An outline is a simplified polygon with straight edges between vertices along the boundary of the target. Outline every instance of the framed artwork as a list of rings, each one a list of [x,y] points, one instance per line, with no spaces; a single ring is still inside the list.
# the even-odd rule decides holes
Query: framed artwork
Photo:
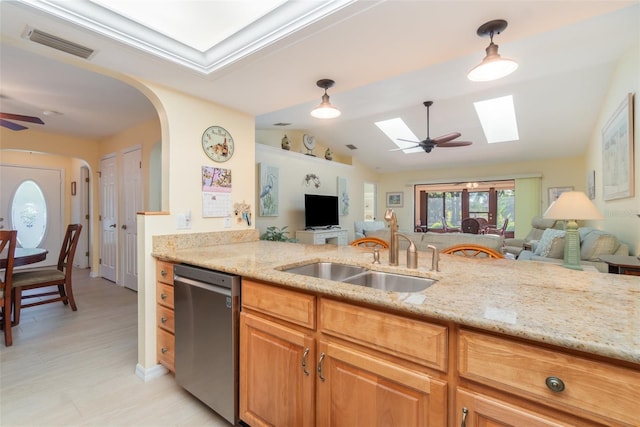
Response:
[[[403,193],[401,192],[387,192],[386,195],[386,206],[389,207],[403,207]]]
[[[259,165],[260,169],[259,174],[260,180],[259,184],[260,188],[259,203],[259,216],[279,216],[279,171],[278,167],[270,166],[262,163]]]
[[[592,170],[587,173],[587,194],[589,198],[589,199],[594,200],[595,198],[595,170]]]
[[[567,186],[565,187],[549,187],[548,190],[548,197],[549,205],[557,200],[562,193],[569,191],[573,191],[575,187],[571,186]]]
[[[339,213],[342,217],[349,214],[349,201],[348,186],[348,182],[347,178],[343,177],[337,177],[337,189],[339,204]]]
[[[602,130],[603,164],[603,200],[610,200],[633,197],[634,193],[634,167],[633,114],[633,94],[629,93],[625,99],[615,111]]]

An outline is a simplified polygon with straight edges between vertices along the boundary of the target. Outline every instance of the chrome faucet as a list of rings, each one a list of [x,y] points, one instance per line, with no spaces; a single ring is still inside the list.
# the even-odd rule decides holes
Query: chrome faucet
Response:
[[[409,246],[407,250],[407,267],[415,269],[417,266],[418,261],[417,254],[417,250],[415,245],[410,238],[405,235],[398,232],[397,218],[393,209],[387,209],[384,216],[385,221],[389,222],[390,234],[390,238],[389,265],[395,266],[399,265],[398,261],[399,255],[399,250],[398,235],[404,238],[409,242]]]

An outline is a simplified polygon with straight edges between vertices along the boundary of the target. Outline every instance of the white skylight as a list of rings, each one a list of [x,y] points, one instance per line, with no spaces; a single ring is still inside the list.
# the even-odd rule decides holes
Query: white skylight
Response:
[[[402,150],[405,153],[421,152],[423,148],[415,146],[420,139],[414,135],[412,131],[408,127],[400,117],[383,121],[375,122],[375,125],[396,145],[400,148],[407,148]],[[411,141],[416,141],[415,143],[397,140],[399,139],[403,139]],[[409,147],[414,147],[416,148],[408,148]]]
[[[507,96],[477,102],[473,103],[481,124],[488,143],[495,143],[519,140],[519,136],[512,94]]]

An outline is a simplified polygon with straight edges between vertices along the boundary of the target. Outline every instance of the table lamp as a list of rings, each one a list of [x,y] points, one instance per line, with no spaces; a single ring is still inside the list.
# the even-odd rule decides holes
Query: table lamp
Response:
[[[565,230],[564,267],[577,270],[582,270],[580,263],[580,236],[579,236],[577,220],[599,220],[604,219],[602,215],[595,206],[583,192],[572,191],[562,193],[556,201],[551,204],[543,216],[550,219],[565,220],[566,222]]]

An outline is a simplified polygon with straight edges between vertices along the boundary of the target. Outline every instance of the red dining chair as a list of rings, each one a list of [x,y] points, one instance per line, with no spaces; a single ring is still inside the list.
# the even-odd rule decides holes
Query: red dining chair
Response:
[[[13,274],[14,304],[14,324],[18,324],[20,320],[20,309],[60,301],[65,305],[69,304],[74,312],[77,308],[72,289],[72,278],[73,260],[82,228],[81,224],[69,224],[67,229],[58,259],[57,268],[22,270]],[[52,287],[57,285],[58,291],[47,290],[37,293],[30,293],[24,296],[22,291],[40,288]],[[39,298],[35,302],[23,304],[22,299],[27,300],[32,298]],[[52,296],[54,298],[40,299]]]
[[[15,249],[17,238],[17,230],[0,230],[0,251],[6,258],[6,265],[4,271],[0,273],[0,305],[2,320],[2,327],[4,331],[5,344],[7,347],[12,345],[12,300],[11,296],[12,292],[12,281],[14,262]]]

